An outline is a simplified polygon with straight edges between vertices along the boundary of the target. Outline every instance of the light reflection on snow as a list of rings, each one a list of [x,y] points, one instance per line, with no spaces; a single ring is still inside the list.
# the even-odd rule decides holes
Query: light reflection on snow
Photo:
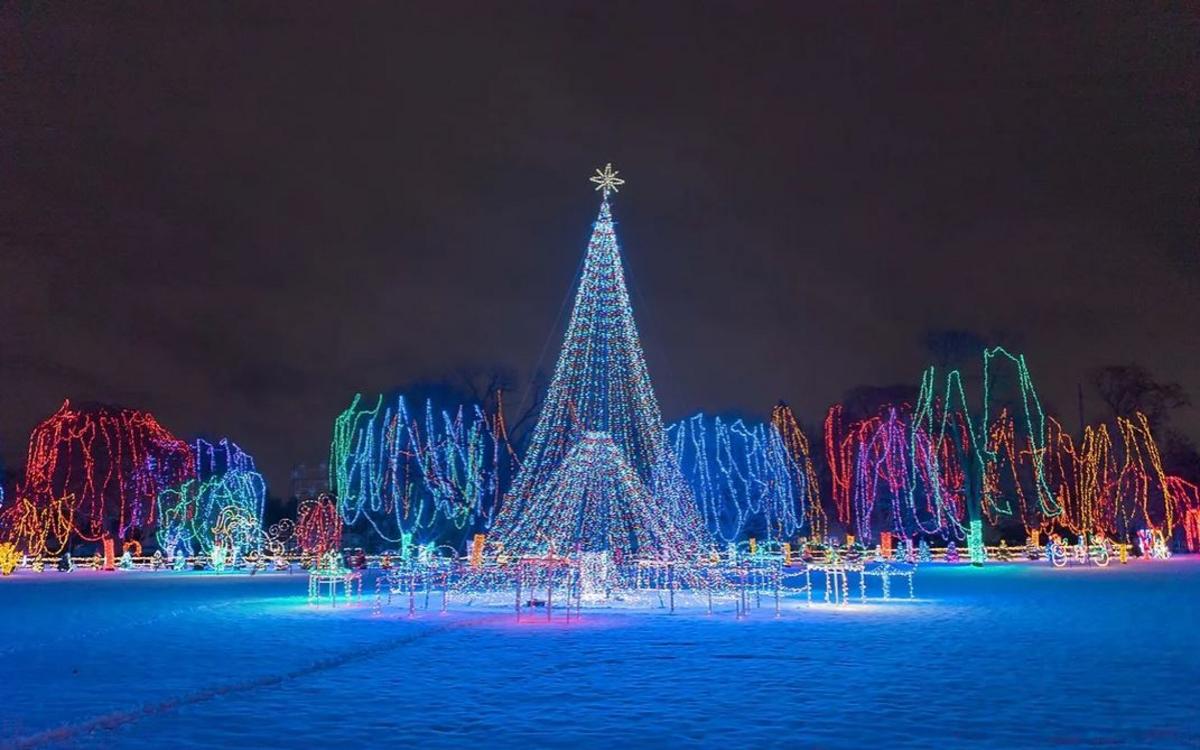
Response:
[[[43,746],[102,748],[148,743],[177,750],[223,746],[290,746],[297,737],[322,737],[341,747],[379,747],[391,736],[421,747],[555,746],[724,744],[925,748],[941,744],[993,748],[1099,745],[1181,747],[1194,739],[1195,699],[1177,687],[1200,680],[1194,628],[1200,620],[1200,558],[1181,558],[1098,570],[1056,570],[1032,565],[928,566],[917,574],[917,598],[826,604],[819,590],[810,608],[804,595],[783,598],[778,619],[770,596],[739,619],[730,600],[714,603],[714,615],[692,601],[672,614],[661,608],[585,608],[580,618],[556,606],[549,624],[540,607],[525,611],[518,623],[509,600],[482,607],[455,603],[442,615],[438,596],[410,618],[405,598],[375,614],[373,592],[351,606],[307,603],[304,577],[103,573],[23,576],[0,580],[0,611],[18,613],[0,619],[0,669],[14,686],[0,706],[0,743],[38,736],[61,738]],[[1105,679],[1076,679],[1082,666]]]

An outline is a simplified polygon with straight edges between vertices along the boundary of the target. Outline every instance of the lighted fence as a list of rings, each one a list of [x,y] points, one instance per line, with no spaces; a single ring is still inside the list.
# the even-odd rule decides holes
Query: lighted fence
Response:
[[[198,554],[171,558],[143,555],[113,558],[110,567],[102,555],[71,557],[71,570],[134,570],[170,572],[213,570],[214,556]],[[294,572],[308,569],[314,565],[316,556],[311,554],[293,553],[277,555],[253,555],[224,560],[221,566],[224,571],[254,572],[269,571]],[[1004,547],[996,545],[986,547],[988,562],[1045,562],[1048,558],[1046,545]],[[805,563],[826,563],[834,553],[844,558],[849,549],[845,547],[819,547],[805,551],[799,546],[789,554],[793,562],[784,561],[784,568]],[[14,560],[14,568],[43,572],[56,572],[64,560],[61,556],[18,556]],[[929,547],[927,555],[916,559],[917,563],[970,563],[965,554],[950,547]],[[364,554],[365,569],[382,570],[399,565],[403,561],[396,553]],[[1137,558],[1135,545],[1108,542],[1108,558],[1122,562]],[[869,562],[880,560],[873,550],[860,550],[861,560]],[[494,555],[480,565],[480,569],[495,570],[497,565]],[[1073,555],[1078,545],[1067,544],[1062,547],[1066,554]],[[470,557],[461,557],[455,563],[460,566],[471,566]],[[901,561],[893,556],[885,559]]]

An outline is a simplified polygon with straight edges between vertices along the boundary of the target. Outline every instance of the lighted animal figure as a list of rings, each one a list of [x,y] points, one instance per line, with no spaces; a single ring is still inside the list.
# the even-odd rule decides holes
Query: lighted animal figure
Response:
[[[20,562],[21,558],[16,549],[15,545],[10,542],[6,542],[0,545],[0,575],[7,576],[11,575],[16,569]]]
[[[131,552],[127,550],[121,554],[118,566],[120,570],[134,570],[134,564]]]
[[[1006,562],[1011,560],[1011,556],[1010,551],[1004,539],[1002,539],[997,549],[996,556],[998,561]]]
[[[64,552],[57,565],[57,570],[60,572],[70,572],[74,570],[75,566],[71,556],[70,552]]]
[[[1111,555],[1111,545],[1101,536],[1095,544],[1090,543],[1086,534],[1082,534],[1076,544],[1070,545],[1061,537],[1053,536],[1047,544],[1047,556],[1054,567],[1061,568],[1069,564],[1084,565],[1094,564],[1100,567],[1105,567],[1109,564]]]
[[[154,571],[158,571],[164,567],[164,559],[161,550],[156,550],[154,554],[151,558],[151,569]]]
[[[1081,564],[1086,564],[1090,557],[1090,553],[1085,534],[1081,534],[1074,548],[1075,561]]]
[[[1113,546],[1107,538],[1102,535],[1093,540],[1089,553],[1091,560],[1100,567],[1106,567],[1109,563],[1113,554],[1114,550]]]
[[[950,541],[947,546],[944,556],[944,561],[947,563],[957,563],[961,559],[956,545],[954,541]]]
[[[1063,567],[1066,563],[1066,558],[1065,551],[1058,537],[1052,535],[1047,542],[1045,548],[1045,557],[1056,567]]]

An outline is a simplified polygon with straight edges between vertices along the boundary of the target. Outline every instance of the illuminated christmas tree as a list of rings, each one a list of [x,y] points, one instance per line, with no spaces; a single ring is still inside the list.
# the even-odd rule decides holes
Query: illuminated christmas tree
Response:
[[[918,562],[925,563],[932,562],[932,554],[929,545],[925,539],[921,539],[919,543],[917,558]]]
[[[493,526],[493,536],[511,553],[611,552],[679,559],[700,551],[708,537],[670,444],[646,366],[628,294],[608,197],[623,183],[608,164],[592,178],[603,197],[588,248],[561,352],[527,454]]]

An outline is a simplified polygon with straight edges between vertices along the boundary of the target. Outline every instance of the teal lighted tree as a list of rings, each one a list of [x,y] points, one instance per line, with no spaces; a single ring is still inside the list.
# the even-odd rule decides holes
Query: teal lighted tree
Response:
[[[669,442],[644,358],[628,292],[609,199],[623,182],[609,164],[592,178],[603,198],[588,247],[562,349],[526,455],[493,525],[493,537],[509,551],[519,553],[602,551],[676,559],[694,554],[705,545],[707,535]]]

